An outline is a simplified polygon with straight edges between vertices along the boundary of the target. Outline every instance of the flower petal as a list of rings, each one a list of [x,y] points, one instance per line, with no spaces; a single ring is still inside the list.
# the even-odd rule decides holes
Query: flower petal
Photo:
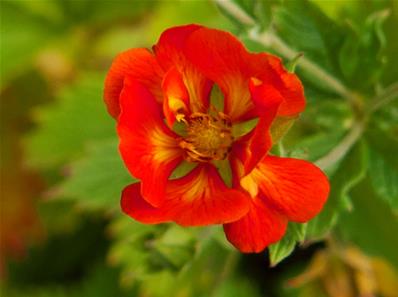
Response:
[[[166,198],[163,204],[159,207],[155,207],[150,204],[141,196],[138,184],[128,186],[123,192],[121,205],[122,203],[122,210],[138,221],[145,223],[156,223],[168,221],[174,221],[179,224],[185,226],[200,226],[214,224],[221,224],[235,221],[243,217],[249,210],[251,202],[249,196],[240,191],[227,188],[213,166],[207,164],[198,166],[187,175],[182,178],[169,181],[166,192]]]
[[[250,197],[241,191],[229,188],[225,185],[214,166],[207,164],[199,165],[187,175],[182,178],[170,181],[167,187],[166,194],[166,201],[161,207],[174,221],[183,226],[196,226],[227,223],[238,220],[248,212],[250,205]]]
[[[189,99],[189,95],[187,90],[185,86],[181,75],[174,66],[166,74],[162,84],[162,88],[164,93],[163,110],[165,116],[169,127],[172,127],[178,115],[190,115]]]
[[[184,46],[187,38],[194,32],[203,27],[195,24],[191,24],[187,25],[173,27],[166,30],[162,33],[157,43],[153,48],[153,49],[158,60],[163,69],[167,71],[172,67],[176,65],[181,65],[185,64],[186,57],[183,51]]]
[[[158,61],[165,71],[169,71],[170,68],[175,67],[179,73],[181,73],[183,82],[189,94],[190,100],[190,107],[192,112],[206,112],[209,105],[209,96],[212,86],[212,82],[200,73],[187,59],[183,50],[187,38],[194,32],[202,27],[198,25],[192,24],[191,25],[179,26],[171,28],[163,32],[157,44],[153,48]]]
[[[196,30],[187,38],[186,45],[184,50],[188,58],[204,75],[212,80],[219,85],[225,95],[225,107],[224,112],[230,116],[233,121],[237,122],[245,120],[253,116],[256,110],[247,87],[250,77],[256,77],[265,84],[270,85],[280,93],[284,100],[278,113],[283,116],[296,114],[304,109],[305,103],[303,88],[299,80],[295,74],[289,73],[284,69],[279,58],[266,53],[256,54],[248,52],[239,40],[229,33],[213,29],[205,28],[201,28]]]
[[[228,240],[238,249],[242,252],[247,253],[258,253],[264,250],[268,245],[278,241],[282,238],[286,231],[287,223],[287,218],[268,206],[261,196],[258,196],[252,200],[252,205],[250,211],[244,217],[237,221],[224,225],[224,231]]]
[[[164,123],[162,118],[161,107],[147,89],[137,81],[127,78],[120,97],[121,107],[121,112],[118,122],[118,132],[120,140],[119,149],[126,165],[132,175],[142,180],[142,194],[147,201],[155,206],[161,204],[164,198],[165,187],[169,176],[173,170],[182,159],[183,151],[179,148],[176,134],[169,130]]]
[[[156,59],[152,53],[146,49],[142,48],[128,50],[118,55],[114,60],[105,80],[104,99],[109,113],[116,119],[120,112],[119,100],[120,94],[122,90],[125,77],[130,77],[135,79],[148,88],[156,98],[158,102],[162,102],[161,79],[162,81],[163,71],[158,64]]]
[[[273,58],[269,58],[269,62],[272,67],[278,75],[276,76],[280,80],[274,79],[277,83],[278,89],[284,99],[278,111],[278,116],[295,116],[304,110],[306,104],[305,100],[304,91],[303,85],[299,79],[294,73],[290,73],[285,70],[280,59],[276,57],[271,57]],[[261,78],[261,74],[259,77]]]
[[[311,219],[320,212],[327,199],[330,188],[328,180],[324,173],[318,167],[307,161],[290,158],[284,158],[269,156],[264,158],[248,177],[243,178],[241,183],[244,188],[245,178],[251,178],[257,183],[267,202],[277,210],[286,215],[289,220],[297,222],[305,222]]]
[[[256,107],[256,112],[259,116],[259,120],[255,128],[249,133],[240,138],[235,142],[231,153],[233,157],[237,157],[243,165],[242,176],[248,174],[266,154],[272,146],[272,141],[270,131],[270,127],[276,115],[283,98],[280,93],[269,84],[265,84],[260,81],[251,79],[250,82],[249,87],[253,101]]]
[[[249,75],[247,72],[247,61],[248,53],[240,42],[232,34],[214,29],[202,28],[193,32],[187,39],[184,51],[189,60],[202,72],[219,86],[225,95],[224,108],[224,112],[231,117],[232,121],[239,121],[243,116],[254,108],[248,89],[248,81]]]
[[[146,200],[142,198],[141,191],[141,183],[136,183],[128,186],[123,190],[122,194],[121,203],[121,207],[124,213],[125,213],[136,220],[142,223],[149,224],[156,224],[165,222],[170,221],[166,214],[162,212],[162,210],[151,205]]]

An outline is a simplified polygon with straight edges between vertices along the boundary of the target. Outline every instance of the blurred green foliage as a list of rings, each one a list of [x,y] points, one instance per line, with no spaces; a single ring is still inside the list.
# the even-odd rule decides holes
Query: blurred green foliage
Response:
[[[371,256],[383,257],[398,270],[397,250],[398,166],[398,104],[398,68],[397,51],[398,5],[393,0],[371,1],[326,1],[236,0],[204,1],[78,0],[30,1],[4,0],[0,4],[1,71],[2,147],[2,174],[7,174],[16,162],[16,154],[24,166],[31,169],[46,187],[44,191],[31,191],[36,200],[24,202],[24,207],[33,210],[39,208],[37,218],[49,237],[40,245],[31,247],[32,239],[27,237],[21,245],[26,247],[25,261],[20,262],[10,259],[4,250],[16,247],[11,242],[2,242],[1,264],[7,269],[1,289],[4,296],[93,296],[100,297],[129,296],[229,296],[321,296],[314,286],[303,285],[302,289],[287,290],[282,283],[305,266],[314,251],[302,254],[299,246],[307,246],[317,241],[325,242],[314,246],[314,250],[329,248],[330,238],[344,245],[355,244]],[[240,37],[251,50],[268,51],[283,57],[287,65],[299,51],[305,55],[297,61],[296,71],[303,80],[308,103],[307,109],[279,144],[279,153],[322,163],[330,178],[332,189],[329,201],[320,215],[307,224],[291,224],[285,237],[260,256],[240,256],[225,240],[221,227],[187,229],[171,224],[157,226],[140,224],[122,215],[119,209],[120,192],[124,186],[135,181],[127,172],[118,154],[115,124],[106,112],[102,99],[103,81],[114,55],[130,47],[151,47],[165,28],[185,23],[197,23],[230,31]],[[7,221],[2,221],[2,232],[17,233],[22,231]],[[347,146],[347,138],[357,124],[361,129]],[[11,196],[1,207],[13,208],[12,200],[23,198]],[[17,129],[8,129],[5,120],[22,125]],[[25,183],[22,175],[19,181],[9,185],[15,189]],[[338,147],[340,154],[324,159]],[[17,217],[20,209],[13,207]],[[270,264],[278,266],[270,269],[266,266]],[[17,148],[17,153],[7,153]]]

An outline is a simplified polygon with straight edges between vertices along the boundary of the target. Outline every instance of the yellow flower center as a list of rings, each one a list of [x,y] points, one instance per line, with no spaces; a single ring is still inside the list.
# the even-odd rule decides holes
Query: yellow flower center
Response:
[[[232,145],[233,141],[231,122],[227,116],[221,112],[219,112],[214,116],[203,113],[193,113],[187,119],[183,119],[183,121],[186,125],[187,136],[181,140],[180,145],[186,152],[185,159],[191,162],[209,162],[213,160],[222,160],[227,157]]]

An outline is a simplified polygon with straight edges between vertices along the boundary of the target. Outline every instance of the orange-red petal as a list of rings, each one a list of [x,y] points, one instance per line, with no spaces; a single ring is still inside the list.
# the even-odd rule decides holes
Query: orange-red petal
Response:
[[[166,222],[170,220],[164,212],[160,209],[155,207],[150,204],[142,197],[141,192],[141,183],[136,183],[128,186],[123,190],[122,194],[121,203],[121,207],[124,213],[125,213],[136,220],[142,223],[149,224],[156,224]]]
[[[289,73],[284,69],[279,58],[266,53],[257,54],[249,53],[238,39],[229,33],[213,29],[205,28],[200,28],[189,35],[186,42],[185,51],[187,58],[207,77],[208,77],[220,86],[225,95],[225,107],[224,112],[230,116],[234,122],[238,122],[252,117],[256,111],[248,90],[248,82],[251,77],[255,77],[279,91],[284,99],[278,112],[278,115],[287,116],[295,115],[304,109],[305,103],[303,88],[299,80],[295,74]]]
[[[250,211],[243,217],[240,220],[224,225],[224,231],[228,240],[238,249],[242,252],[247,253],[257,253],[262,251],[270,244],[279,241],[286,232],[287,222],[286,217],[282,215],[272,208],[269,207],[261,196],[257,196],[252,201],[252,205]]]
[[[122,207],[124,211],[138,221],[145,223],[157,223],[167,221],[173,221],[184,226],[201,226],[213,224],[220,224],[227,223],[238,220],[244,216],[249,210],[250,206],[250,197],[241,191],[227,188],[214,167],[208,164],[199,165],[187,175],[181,178],[169,181],[166,191],[166,198],[163,204],[159,207],[155,207],[146,202],[141,196],[137,186],[131,186],[127,187],[122,196]]]
[[[295,116],[304,110],[306,103],[304,93],[304,89],[302,84],[298,77],[294,73],[290,73],[284,68],[280,59],[274,56],[271,58],[269,58],[269,62],[272,67],[276,73],[274,81],[278,81],[277,84],[279,90],[284,99],[278,111],[278,116]],[[279,77],[280,81],[277,79]]]
[[[190,173],[182,178],[170,181],[167,187],[166,194],[166,200],[162,207],[174,219],[172,220],[183,226],[195,226],[226,223],[238,220],[248,212],[250,205],[250,197],[243,192],[238,190],[228,188],[219,175],[216,168],[209,164],[204,164],[197,167]]]
[[[307,161],[290,158],[283,158],[272,156],[266,156],[252,172],[249,176],[244,178],[243,182],[241,181],[242,187],[246,179],[251,179],[258,184],[259,189],[265,197],[266,203],[273,207],[281,213],[287,216],[290,221],[301,222],[305,222],[311,219],[320,212],[327,199],[330,188],[328,180],[326,176],[318,167]]]
[[[184,84],[183,79],[181,75],[175,67],[172,67],[165,76],[162,84],[162,88],[164,93],[163,110],[165,117],[169,126],[172,127],[176,119],[176,115],[181,115],[185,116],[190,114],[189,95],[187,90]]]
[[[156,56],[160,64],[166,71],[175,66],[184,64],[186,59],[183,49],[187,38],[195,31],[203,27],[195,24],[191,24],[187,25],[173,27],[166,30],[162,33],[157,43],[153,48]]]
[[[283,99],[280,93],[271,85],[262,83],[263,82],[251,79],[249,86],[251,96],[256,107],[256,112],[259,117],[259,120],[255,128],[249,133],[236,141],[233,147],[232,154],[232,158],[238,158],[243,166],[242,176],[248,174],[267,153],[273,144],[269,130],[272,123],[277,113],[279,107]]]
[[[200,28],[192,33],[187,39],[185,47],[185,53],[189,60],[207,77],[216,83],[221,89],[225,95],[224,111],[234,122],[239,121],[243,118],[248,118],[246,114],[253,110],[254,106],[251,100],[248,88],[248,80],[250,76],[247,70],[247,58],[248,54],[242,44],[232,35],[226,32],[207,28]]]
[[[190,99],[190,108],[192,112],[206,112],[209,104],[209,96],[212,86],[212,82],[198,71],[187,58],[183,50],[187,39],[193,33],[203,26],[193,24],[189,25],[179,26],[171,28],[163,32],[158,42],[154,47],[154,51],[158,61],[165,71],[167,71],[174,66],[182,76],[183,82],[188,91]]]
[[[119,100],[125,78],[128,77],[135,79],[140,82],[149,89],[159,102],[162,102],[161,81],[162,81],[163,71],[158,64],[157,60],[151,52],[143,48],[137,48],[128,50],[118,55],[114,60],[105,80],[104,99],[109,113],[116,119],[120,112],[120,105]]]
[[[132,175],[140,179],[142,183],[142,193],[145,199],[153,205],[158,205],[163,202],[166,183],[169,176],[173,170],[182,159],[182,151],[179,147],[177,137],[173,132],[169,130],[163,121],[161,107],[155,100],[151,93],[140,83],[132,79],[127,78],[120,97],[121,109],[117,127],[120,140],[119,149],[126,165]]]

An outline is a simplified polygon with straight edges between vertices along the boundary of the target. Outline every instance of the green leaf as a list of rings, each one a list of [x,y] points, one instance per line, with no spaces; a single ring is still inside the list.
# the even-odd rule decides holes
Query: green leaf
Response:
[[[304,137],[293,146],[290,151],[289,156],[291,157],[309,160],[310,161],[315,161],[326,154],[332,149],[334,148],[337,143],[341,140],[344,135],[344,131],[337,130],[329,133],[324,132]]]
[[[388,10],[383,10],[374,13],[367,17],[365,24],[360,27],[356,23],[351,23],[346,26],[346,35],[345,40],[339,54],[339,64],[346,81],[357,88],[364,90],[370,89],[369,86],[373,86],[378,80],[382,73],[385,60],[382,51],[385,48],[386,42],[382,26],[389,14]]]
[[[330,185],[331,189],[328,200],[320,214],[308,223],[307,232],[307,239],[311,240],[323,238],[337,222],[338,216],[342,211],[351,209],[352,207],[350,196],[351,190],[365,177],[368,164],[368,150],[363,141],[354,146],[342,161],[330,180]]]
[[[374,189],[377,194],[387,202],[394,211],[398,211],[398,169],[394,167],[380,154],[373,150],[370,150],[369,173],[372,183]]]
[[[108,210],[119,208],[121,191],[128,185],[137,181],[128,173],[124,165],[118,152],[116,139],[112,139],[105,141],[92,143],[89,148],[85,157],[73,163],[69,166],[70,174],[62,183],[58,185],[54,194],[59,197],[74,201],[83,208]]]
[[[352,193],[353,211],[349,213],[342,213],[338,225],[338,234],[346,241],[352,242],[371,255],[385,258],[398,268],[398,238],[395,233],[398,229],[398,220],[386,203],[382,199],[378,199],[373,190],[369,179],[365,179]]]
[[[161,261],[161,263],[165,266],[178,271],[182,267],[189,261],[192,260],[195,250],[194,243],[195,245],[195,238],[192,233],[189,229],[183,228],[177,225],[171,225],[164,234],[153,243],[156,247],[156,253]]]
[[[307,224],[301,224],[297,223],[289,222],[288,228],[286,233],[282,239],[278,242],[269,246],[269,254],[271,266],[275,266],[292,253],[297,243],[303,241],[305,237]]]
[[[59,165],[82,155],[83,150],[85,145],[91,141],[96,140],[107,139],[115,136],[115,124],[113,120],[107,113],[102,99],[104,75],[93,73],[81,76],[75,84],[63,90],[59,96],[57,102],[39,109],[34,115],[38,128],[29,135],[27,141],[27,153],[30,164],[37,167],[46,168]]]
[[[113,238],[113,243],[109,255],[109,260],[114,264],[120,264],[122,267],[122,281],[127,285],[132,284],[133,281],[145,279],[163,271],[167,271],[171,273],[177,273],[186,265],[191,262],[196,252],[196,235],[194,229],[189,229],[173,224],[151,225],[147,225],[139,223],[126,216],[123,216],[114,221],[110,228],[110,232]]]
[[[275,9],[273,16],[274,23],[277,34],[286,42],[298,51],[303,52],[305,57],[310,59],[328,71],[334,73],[333,61],[329,55],[330,51],[334,51],[339,44],[336,40],[342,37],[339,26],[322,13],[315,5],[308,1],[289,1]],[[312,82],[320,84],[315,80],[319,78],[312,78]]]
[[[379,128],[372,122],[371,124],[373,128],[369,129],[365,135],[370,146],[369,176],[374,189],[378,196],[386,201],[395,212],[398,210],[398,161],[396,157],[396,153],[398,149],[398,139],[387,132]]]

